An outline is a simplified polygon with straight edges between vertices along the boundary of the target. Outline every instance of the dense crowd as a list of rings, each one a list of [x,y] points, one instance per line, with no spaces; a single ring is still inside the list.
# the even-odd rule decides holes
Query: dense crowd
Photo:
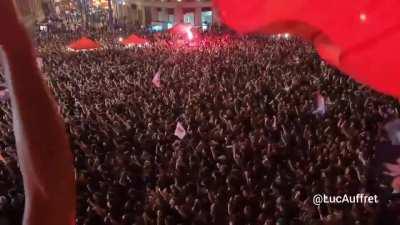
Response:
[[[38,54],[44,59],[44,77],[60,105],[74,154],[78,194],[77,225],[190,225],[354,225],[385,224],[379,220],[383,214],[390,224],[400,224],[389,219],[392,214],[378,205],[354,204],[314,206],[312,199],[315,194],[324,193],[331,195],[366,193],[378,193],[379,182],[368,174],[375,145],[386,140],[382,127],[385,122],[398,116],[399,105],[394,99],[375,93],[325,64],[308,44],[296,39],[282,39],[208,34],[194,46],[170,41],[157,41],[146,47],[123,48],[113,44],[103,50],[76,53],[64,50],[64,38],[52,37],[44,42],[39,40]],[[18,171],[9,102],[1,104],[0,135],[0,150],[5,160],[0,166],[0,224],[20,224],[24,200],[21,176]],[[326,99],[328,112],[324,115],[313,115],[317,91]],[[186,128],[187,135],[181,140],[173,134],[178,121]],[[156,87],[150,82],[157,71],[161,71],[161,88]]]

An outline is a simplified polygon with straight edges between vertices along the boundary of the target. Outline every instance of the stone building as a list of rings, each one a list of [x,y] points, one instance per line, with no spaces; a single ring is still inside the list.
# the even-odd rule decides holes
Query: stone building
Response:
[[[115,0],[113,5],[114,11],[114,17],[125,20],[128,22],[135,23],[145,26],[155,26],[163,29],[168,28],[178,23],[188,23],[198,27],[204,26],[208,26],[212,24],[220,24],[218,14],[214,8],[211,0]]]

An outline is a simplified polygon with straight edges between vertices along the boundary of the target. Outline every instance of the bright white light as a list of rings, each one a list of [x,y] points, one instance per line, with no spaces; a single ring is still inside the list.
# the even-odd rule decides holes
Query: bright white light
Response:
[[[193,40],[194,37],[192,31],[191,32],[191,27],[188,27],[186,30],[187,35],[189,40]]]
[[[122,36],[121,38],[120,36],[118,40],[120,41],[118,42],[120,42],[124,41],[123,40]]]
[[[290,36],[290,34],[289,33],[285,33],[284,36],[287,40]]]
[[[366,14],[365,13],[361,13],[360,16],[360,20],[361,22],[365,22],[367,18]]]

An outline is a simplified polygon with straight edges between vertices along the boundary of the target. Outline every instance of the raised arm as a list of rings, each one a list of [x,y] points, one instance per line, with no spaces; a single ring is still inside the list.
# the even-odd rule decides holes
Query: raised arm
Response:
[[[19,21],[11,0],[0,0],[0,26],[5,32],[0,35],[0,44],[2,48],[0,55],[1,62],[10,94],[13,116],[14,131],[19,163],[23,177],[25,192],[25,200],[24,225],[74,225],[75,209],[75,191],[72,155],[63,123],[57,111],[56,104],[49,91],[42,79],[36,64],[31,43],[25,30]]]

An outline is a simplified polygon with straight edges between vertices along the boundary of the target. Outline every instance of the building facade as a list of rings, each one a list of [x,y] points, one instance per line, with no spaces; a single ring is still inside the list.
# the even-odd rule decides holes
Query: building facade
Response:
[[[118,19],[148,27],[151,26],[157,29],[167,29],[178,23],[187,23],[197,27],[207,27],[213,24],[219,24],[220,22],[217,11],[214,8],[211,0],[118,0],[113,3],[114,15]]]
[[[108,8],[110,4],[112,7],[113,17],[121,23],[138,25],[144,27],[151,27],[155,30],[162,30],[170,28],[175,24],[182,23],[192,24],[193,26],[205,28],[216,24],[220,24],[218,13],[213,6],[211,0],[85,0],[81,2],[98,7]],[[68,0],[14,0],[26,25],[31,28],[37,22],[41,22],[44,18],[50,14],[59,15],[74,10],[65,10],[62,6],[75,6],[78,1]]]

